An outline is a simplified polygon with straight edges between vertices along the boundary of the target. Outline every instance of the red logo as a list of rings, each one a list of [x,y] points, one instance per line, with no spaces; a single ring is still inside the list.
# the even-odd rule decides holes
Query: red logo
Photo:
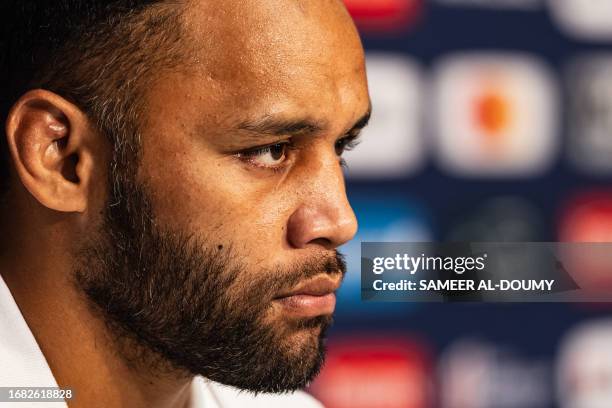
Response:
[[[429,380],[431,376],[428,354],[420,343],[404,338],[378,338],[366,337],[356,338],[352,337],[351,340],[330,341],[328,344],[326,362],[324,368],[310,390],[327,408],[368,408],[375,407],[398,408],[424,408],[431,405]]]
[[[353,17],[358,27],[365,31],[383,32],[388,31],[397,31],[406,29],[412,26],[418,21],[422,13],[423,5],[422,0],[345,0],[345,4]]]
[[[575,243],[571,245],[565,245],[561,254],[567,270],[579,286],[584,289],[597,291],[609,295],[612,291],[612,277],[610,273],[612,262],[612,191],[596,191],[579,195],[567,205],[560,222],[559,233],[559,241]]]
[[[595,192],[579,196],[568,205],[561,223],[560,236],[560,241],[577,242],[606,243],[612,243],[612,191],[607,192]]]

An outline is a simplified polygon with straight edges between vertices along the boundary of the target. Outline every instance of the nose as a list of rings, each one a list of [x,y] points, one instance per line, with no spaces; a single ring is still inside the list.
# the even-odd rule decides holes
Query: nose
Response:
[[[287,228],[287,238],[291,246],[295,248],[304,248],[312,244],[322,246],[327,249],[333,249],[345,243],[353,238],[357,231],[357,219],[348,201],[345,188],[344,177],[336,156],[335,155],[329,160],[319,162],[316,170],[307,171],[307,179],[303,179],[302,187],[306,187],[304,198],[297,208],[289,218]]]

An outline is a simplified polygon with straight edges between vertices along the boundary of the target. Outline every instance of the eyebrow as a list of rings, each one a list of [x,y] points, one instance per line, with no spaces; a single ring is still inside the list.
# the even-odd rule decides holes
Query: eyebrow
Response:
[[[276,136],[303,134],[311,134],[319,132],[325,128],[325,124],[316,121],[306,120],[283,120],[268,116],[264,117],[264,118],[253,121],[246,121],[241,123],[238,127],[238,129],[244,130],[261,134],[266,134]]]
[[[284,120],[275,118],[271,116],[265,116],[264,118],[253,121],[245,121],[238,125],[238,129],[256,133],[276,136],[293,135],[303,135],[314,134],[322,131],[327,127],[325,122],[309,120]],[[346,133],[351,133],[366,127],[371,117],[371,106],[368,110]]]

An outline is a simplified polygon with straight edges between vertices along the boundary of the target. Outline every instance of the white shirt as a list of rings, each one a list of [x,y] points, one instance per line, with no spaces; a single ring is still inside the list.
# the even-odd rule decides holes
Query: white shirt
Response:
[[[45,358],[3,279],[0,275],[0,387],[59,387],[47,363]],[[290,394],[267,394],[261,393],[256,396],[251,393],[210,381],[202,377],[195,377],[191,386],[191,401],[190,408],[279,408],[283,407],[302,408],[322,408],[323,405],[307,393],[300,391]],[[25,408],[67,408],[67,404],[63,402],[40,402],[34,403],[26,402],[12,403],[0,402],[0,408],[16,407]]]

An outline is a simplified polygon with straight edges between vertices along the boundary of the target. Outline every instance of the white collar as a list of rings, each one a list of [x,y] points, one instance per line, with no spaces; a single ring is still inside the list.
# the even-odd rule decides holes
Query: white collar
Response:
[[[18,307],[12,295],[1,276],[0,277],[0,386],[7,387],[59,387],[47,363],[45,358]],[[67,404],[62,403],[48,403],[49,407],[66,408]],[[21,408],[29,407],[30,403],[18,403]],[[41,406],[35,404],[31,404],[31,406]]]

